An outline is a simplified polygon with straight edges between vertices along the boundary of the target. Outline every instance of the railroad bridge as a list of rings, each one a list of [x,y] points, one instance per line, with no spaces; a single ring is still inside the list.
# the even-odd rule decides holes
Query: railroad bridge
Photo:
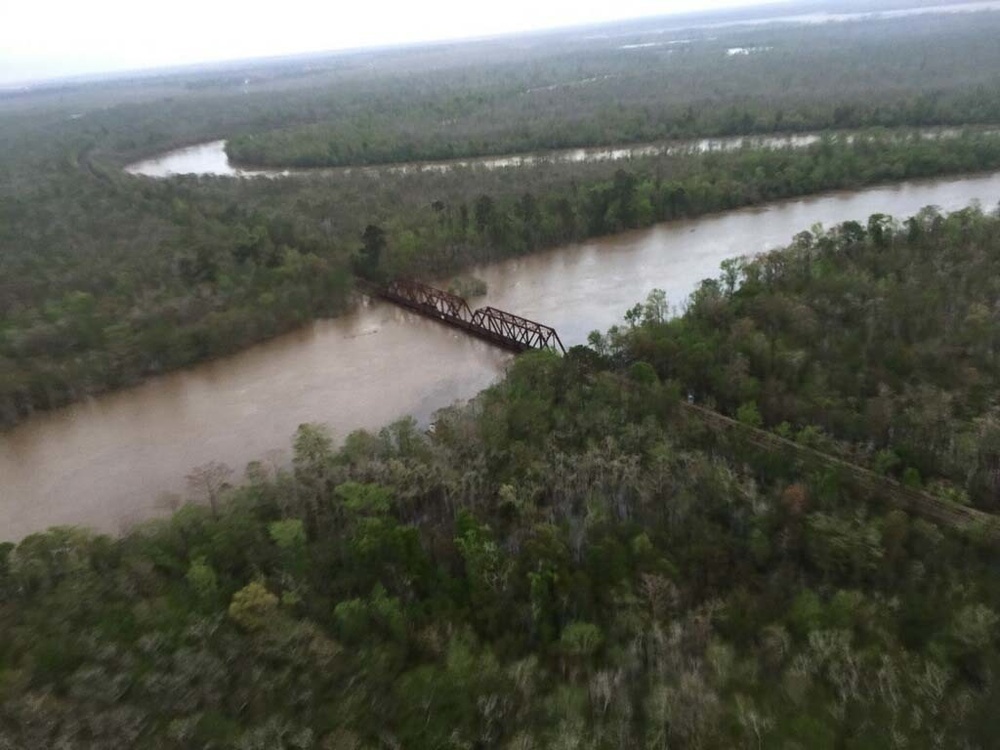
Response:
[[[473,311],[463,297],[430,286],[414,280],[401,279],[371,290],[376,296],[423,315],[460,329],[497,346],[516,352],[548,349],[565,354],[565,349],[555,329],[508,312],[487,306]]]

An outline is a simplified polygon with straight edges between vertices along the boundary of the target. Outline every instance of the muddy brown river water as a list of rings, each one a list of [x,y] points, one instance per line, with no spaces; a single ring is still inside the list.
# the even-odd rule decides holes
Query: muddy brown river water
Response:
[[[303,422],[327,422],[337,439],[358,428],[374,429],[407,414],[426,422],[436,409],[473,396],[500,376],[511,356],[451,329],[376,301],[340,319],[322,321],[229,358],[152,380],[141,386],[39,416],[0,436],[0,540],[14,540],[52,525],[80,524],[111,532],[164,512],[156,506],[159,495],[183,492],[185,474],[197,465],[217,459],[240,472],[249,460],[285,458],[295,429]],[[952,211],[977,200],[990,210],[1000,201],[1000,173],[893,186],[804,199],[677,223],[570,246],[472,270],[489,284],[489,294],[474,304],[490,304],[556,327],[567,346],[584,342],[588,333],[620,322],[624,311],[654,288],[665,289],[671,304],[679,305],[703,278],[715,276],[722,260],[787,244],[793,235],[819,222],[827,226],[879,212],[905,218],[928,204]]]

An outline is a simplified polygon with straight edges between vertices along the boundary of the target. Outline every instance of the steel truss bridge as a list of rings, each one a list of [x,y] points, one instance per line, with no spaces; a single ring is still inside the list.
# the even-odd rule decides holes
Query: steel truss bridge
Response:
[[[430,286],[414,280],[394,280],[384,286],[374,289],[373,293],[381,298],[425,316],[463,330],[474,336],[511,351],[518,352],[529,350],[550,350],[565,353],[565,349],[555,329],[505,311],[489,306],[472,310],[463,297]]]

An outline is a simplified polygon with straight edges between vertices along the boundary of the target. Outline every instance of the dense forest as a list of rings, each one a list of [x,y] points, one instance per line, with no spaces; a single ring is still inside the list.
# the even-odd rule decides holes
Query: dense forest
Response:
[[[57,86],[0,95],[0,424],[6,428],[42,411],[236,350],[347,308],[354,299],[354,274],[367,237],[380,237],[378,276],[446,277],[471,265],[621,230],[827,190],[1000,167],[998,49],[999,13],[980,13],[815,26],[695,29],[681,37],[639,23],[608,30],[604,37],[578,31],[505,40],[336,55],[90,84]],[[173,146],[216,138],[297,143],[314,130],[350,149],[329,163],[366,163],[396,159],[728,133],[791,132],[810,128],[840,128],[806,149],[744,149],[726,153],[667,152],[639,154],[623,162],[537,162],[508,170],[456,165],[446,171],[346,169],[276,180],[193,177],[152,180],[121,172],[128,161]],[[731,49],[760,50],[746,55],[728,55]],[[363,130],[368,145],[351,140]],[[962,128],[927,130],[943,123]]]
[[[789,248],[752,259],[727,260],[722,277],[704,283],[690,301],[684,317],[661,325],[635,324],[644,314],[640,305],[628,315],[632,324],[591,339],[598,350],[614,360],[637,358],[651,363],[660,377],[681,382],[693,398],[756,426],[767,426],[917,487],[924,486],[955,503],[971,504],[994,513],[1000,510],[1000,417],[998,412],[1000,332],[997,322],[1000,282],[993,268],[1000,260],[1000,213],[984,214],[974,207],[944,217],[931,208],[901,223],[883,214],[873,214],[865,224],[851,221],[827,232],[802,231]]]
[[[410,418],[336,443],[326,425],[302,424],[292,439],[291,460],[252,461],[240,477],[210,456],[189,474],[186,504],[116,537],[60,527],[0,546],[0,748],[196,748],[359,750],[363,748],[995,748],[1000,729],[1000,301],[1000,207],[989,206],[804,228],[785,249],[729,260],[684,303],[656,291],[567,355],[525,353],[486,391],[420,425]],[[812,25],[683,27],[646,22],[498,40],[218,66],[202,70],[0,93],[0,428],[44,410],[242,348],[354,304],[359,277],[447,279],[472,265],[611,233],[819,192],[1000,168],[1000,12]],[[472,162],[428,170],[365,165],[673,139],[820,131],[809,146],[645,150],[621,161],[538,159],[506,170]],[[223,138],[236,161],[259,165],[344,167],[274,179],[141,178],[121,168],[164,149]]]
[[[0,346],[0,422],[10,425],[34,412],[137,381],[146,376],[238,350],[318,316],[336,314],[349,304],[356,264],[368,226],[380,237],[379,276],[444,276],[474,264],[632,228],[827,190],[856,187],[893,180],[1000,168],[1000,134],[972,131],[940,138],[873,133],[846,138],[833,135],[806,149],[745,149],[732,152],[664,154],[632,159],[626,167],[609,163],[524,166],[515,171],[457,167],[446,174],[414,172],[389,180],[361,173],[287,181],[186,178],[155,182],[118,174],[92,173],[67,164],[62,180],[36,193],[18,193],[3,204],[0,243],[12,250],[0,256],[3,294]]]
[[[501,60],[492,65],[419,70],[365,90],[319,87],[307,105],[307,123],[243,134],[228,140],[227,151],[237,163],[257,166],[310,167],[441,159],[708,136],[728,136],[854,128],[984,124],[1000,122],[1000,50],[994,41],[1000,33],[1000,14],[990,13],[974,17],[939,16],[931,23],[920,17],[862,24],[759,28],[722,32],[715,28],[673,31],[653,28],[642,33],[612,35],[600,45],[578,41],[556,45],[534,64]]]
[[[725,264],[720,278],[704,282],[682,317],[671,319],[658,293],[628,312],[622,325],[561,357],[540,352],[515,359],[505,378],[471,403],[441,411],[427,433],[406,419],[377,433],[355,433],[337,450],[321,425],[302,425],[287,468],[251,463],[238,487],[225,486],[222,466],[192,474],[192,504],[115,540],[65,528],[37,534],[0,550],[0,745],[11,747],[136,747],[337,748],[398,747],[617,748],[624,747],[785,748],[993,747],[997,733],[1000,603],[996,545],[894,508],[890,494],[859,487],[833,466],[807,460],[813,449],[849,458],[950,502],[995,508],[997,487],[997,327],[1000,218],[972,208],[946,217],[930,211],[901,224],[881,215],[819,233],[803,232],[788,249]],[[698,419],[688,400],[729,411],[749,429],[771,429],[801,448],[780,454]]]

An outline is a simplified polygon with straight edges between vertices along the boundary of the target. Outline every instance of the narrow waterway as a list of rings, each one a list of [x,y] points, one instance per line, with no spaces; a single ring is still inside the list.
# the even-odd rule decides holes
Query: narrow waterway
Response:
[[[593,147],[437,161],[414,162],[363,167],[261,169],[240,167],[231,163],[225,150],[226,140],[217,140],[176,149],[127,165],[124,171],[133,175],[162,179],[179,175],[213,176],[232,178],[264,177],[269,178],[346,174],[357,171],[373,174],[403,174],[415,172],[445,172],[458,168],[500,169],[545,164],[618,161],[662,155],[733,151],[743,149],[801,149],[819,142],[825,136],[833,136],[850,142],[861,136],[857,131],[830,131],[826,133],[804,133],[767,136],[745,136],[645,143],[608,147]],[[975,128],[937,127],[917,131],[924,139],[943,139],[959,137],[965,132],[996,134],[995,128]],[[898,137],[909,138],[913,131],[899,131]]]
[[[416,162],[365,167],[316,168],[304,169],[260,169],[239,167],[231,163],[225,150],[226,140],[218,140],[172,150],[126,166],[124,170],[130,174],[155,178],[165,178],[177,175],[196,175],[230,177],[288,177],[298,175],[349,173],[353,171],[388,174],[399,174],[413,172],[446,172],[454,168],[471,167],[494,169],[525,166],[542,163],[570,163],[626,160],[635,157],[681,153],[737,150],[744,147],[757,149],[802,148],[820,141],[821,135],[813,133],[789,135],[699,139],[688,141],[637,144],[624,146],[580,148],[543,152],[425,162]],[[927,130],[927,137],[952,136],[961,133],[958,129]]]
[[[444,326],[375,302],[341,319],[323,321],[235,356],[153,380],[145,385],[36,417],[0,438],[0,539],[13,540],[51,525],[82,524],[113,532],[159,513],[156,499],[166,493],[183,493],[185,473],[210,460],[223,461],[240,472],[251,459],[281,460],[299,423],[327,422],[338,439],[358,428],[374,429],[407,414],[426,421],[436,409],[473,396],[499,376],[510,356]],[[489,295],[475,304],[490,304],[557,327],[566,346],[584,342],[588,333],[620,322],[624,311],[654,288],[665,288],[671,303],[679,305],[703,278],[715,276],[722,259],[783,246],[798,232],[820,222],[826,226],[880,212],[906,218],[928,204],[952,211],[977,200],[990,209],[1000,200],[999,174],[913,183],[798,200],[649,229],[566,247],[473,270],[489,284]]]

